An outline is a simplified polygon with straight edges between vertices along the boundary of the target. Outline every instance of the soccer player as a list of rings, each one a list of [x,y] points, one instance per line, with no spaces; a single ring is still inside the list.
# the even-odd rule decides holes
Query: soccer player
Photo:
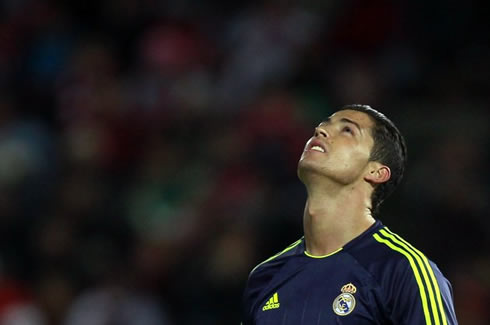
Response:
[[[243,325],[281,325],[362,324],[450,325],[457,324],[453,303],[451,285],[434,263],[422,253],[374,218],[378,207],[399,183],[404,172],[406,161],[406,148],[404,139],[397,128],[386,116],[366,105],[350,105],[342,108],[317,126],[312,137],[307,143],[298,164],[298,177],[306,185],[307,199],[303,216],[304,236],[282,251],[261,263],[251,271],[244,294],[243,311]]]

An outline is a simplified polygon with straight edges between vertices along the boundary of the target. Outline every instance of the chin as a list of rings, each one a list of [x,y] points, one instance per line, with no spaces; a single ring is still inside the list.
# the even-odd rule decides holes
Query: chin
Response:
[[[313,176],[317,176],[321,174],[319,166],[316,166],[316,164],[310,161],[300,160],[298,164],[297,173],[298,178],[304,183],[309,181],[308,180]]]

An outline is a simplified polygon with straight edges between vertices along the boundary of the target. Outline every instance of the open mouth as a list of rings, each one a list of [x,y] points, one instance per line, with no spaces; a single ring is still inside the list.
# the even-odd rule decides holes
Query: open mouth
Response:
[[[320,152],[325,153],[325,150],[321,147],[317,145],[315,145],[311,147],[310,150],[316,151]]]
[[[312,151],[314,151],[322,153],[326,153],[326,149],[324,144],[320,141],[317,139],[313,140],[312,140],[307,147],[307,150]]]

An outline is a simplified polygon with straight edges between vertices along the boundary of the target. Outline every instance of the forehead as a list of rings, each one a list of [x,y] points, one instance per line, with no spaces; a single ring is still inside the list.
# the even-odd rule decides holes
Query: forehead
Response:
[[[325,119],[320,125],[330,123],[350,121],[358,126],[362,134],[364,129],[369,131],[365,133],[370,133],[375,125],[374,119],[366,113],[349,109],[338,111]]]
[[[344,110],[338,111],[330,116],[331,121],[334,122],[338,120],[344,119],[348,119],[353,121],[357,123],[362,128],[370,128],[374,126],[374,122],[370,116],[367,113],[359,111],[346,109],[348,110]]]

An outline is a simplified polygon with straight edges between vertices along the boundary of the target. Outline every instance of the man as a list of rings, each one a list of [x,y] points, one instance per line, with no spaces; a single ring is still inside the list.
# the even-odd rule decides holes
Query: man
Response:
[[[406,165],[406,151],[405,142],[397,127],[385,116],[367,105],[350,105],[344,107],[321,123],[315,129],[313,137],[307,142],[298,165],[298,176],[305,185],[308,194],[304,214],[304,237],[277,254],[258,265],[251,272],[244,295],[243,314],[243,325],[281,325],[362,324],[452,325],[457,323],[452,300],[452,288],[433,262],[429,260],[419,251],[375,219],[374,215],[382,201],[391,193],[401,180]]]

